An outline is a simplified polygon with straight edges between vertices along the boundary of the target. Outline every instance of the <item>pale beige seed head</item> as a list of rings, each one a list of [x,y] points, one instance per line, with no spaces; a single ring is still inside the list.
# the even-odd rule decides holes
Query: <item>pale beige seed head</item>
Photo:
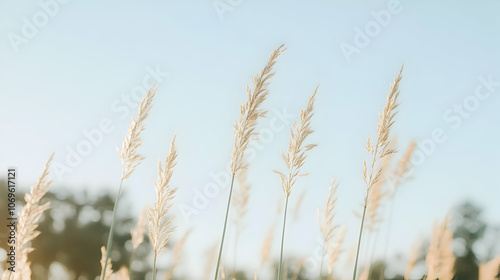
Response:
[[[104,280],[111,280],[112,278],[113,271],[112,269],[111,258],[108,258]],[[106,261],[106,254],[107,252],[105,247],[103,245],[101,248],[101,258],[100,262],[101,266],[101,277],[100,277],[102,280],[102,274],[103,274]]]
[[[427,279],[452,279],[454,275],[454,267],[455,259],[452,248],[453,235],[448,226],[448,214],[446,216],[441,224],[435,223],[432,231],[430,244],[426,258],[426,262],[428,269]]]
[[[113,280],[130,280],[130,274],[128,268],[124,266],[122,266],[114,275],[115,279]]]
[[[419,254],[422,248],[422,243],[420,242],[418,242],[411,247],[408,262],[405,270],[404,279],[406,280],[410,279],[410,274],[413,269],[415,266],[418,260]]]
[[[253,91],[248,85],[246,89],[247,97],[246,101],[240,108],[240,117],[234,125],[234,145],[231,154],[231,173],[236,174],[239,169],[246,168],[243,161],[245,152],[250,141],[256,137],[255,129],[258,119],[265,116],[267,113],[259,108],[268,96],[269,92],[268,87],[270,78],[274,77],[273,66],[275,65],[280,54],[285,50],[284,45],[282,45],[272,53],[266,65],[262,71],[253,77],[252,81],[253,85]]]
[[[121,161],[122,167],[122,180],[126,180],[132,173],[138,165],[142,162],[143,158],[138,152],[138,148],[142,145],[142,140],[139,135],[145,130],[144,122],[148,115],[153,105],[153,101],[156,91],[156,83],[148,92],[140,102],[138,114],[135,119],[133,117],[128,128],[128,132],[122,144],[121,150],[117,149],[118,155]]]
[[[27,280],[31,279],[31,271],[30,267],[31,263],[28,259],[28,254],[35,249],[31,247],[31,243],[41,232],[36,230],[39,220],[44,212],[50,208],[50,203],[39,204],[44,196],[48,191],[48,189],[52,182],[48,179],[50,163],[53,160],[54,154],[52,154],[43,169],[42,174],[35,185],[30,188],[30,192],[25,195],[25,199],[26,203],[19,215],[19,220],[17,226],[17,238],[16,242],[18,245],[16,249],[16,255],[17,261],[16,265],[17,269],[16,273],[12,273],[12,279],[17,280]]]
[[[172,205],[171,203],[175,195],[177,189],[170,186],[171,180],[176,163],[177,153],[175,143],[175,135],[171,142],[169,154],[166,158],[164,168],[158,160],[158,178],[154,182],[157,199],[153,207],[148,209],[149,231],[152,244],[155,254],[159,255],[162,250],[169,239],[175,228],[170,226],[174,218],[175,217],[168,218],[168,213]]]
[[[335,207],[337,200],[335,196],[336,192],[338,188],[338,184],[335,182],[335,178],[332,178],[330,186],[328,195],[326,199],[325,206],[323,211],[318,210],[318,220],[320,231],[321,232],[324,244],[329,244],[333,238],[334,232],[338,227],[333,224],[333,220],[335,216]],[[323,251],[323,255],[327,255],[326,254],[328,250]]]
[[[396,116],[397,112],[399,92],[399,84],[402,78],[402,74],[403,66],[395,80],[391,85],[390,89],[383,112],[379,116],[379,121],[377,125],[377,141],[375,145],[372,144],[369,137],[366,144],[366,148],[373,158],[370,168],[370,174],[368,174],[368,167],[366,161],[363,161],[363,178],[367,186],[367,193],[382,177],[383,168],[378,166],[378,161],[388,155],[395,153],[397,151],[390,146],[390,129],[395,122],[394,117]],[[365,200],[365,208],[367,202]]]
[[[287,175],[281,172],[274,170],[274,172],[280,175],[281,184],[286,197],[290,197],[291,190],[298,177],[308,175],[300,172],[303,166],[307,157],[307,152],[317,146],[316,144],[309,144],[307,145],[304,143],[308,136],[314,132],[311,127],[311,120],[314,113],[313,113],[315,97],[318,89],[318,86],[309,100],[307,107],[300,112],[300,124],[295,122],[291,131],[291,137],[289,141],[287,153],[286,154],[282,152],[282,158],[288,171]]]
[[[139,216],[138,221],[136,225],[131,231],[131,238],[133,249],[133,250],[137,249],[139,245],[143,242],[144,238],[144,233],[146,229],[147,223],[147,209],[148,208],[144,207],[141,212]]]

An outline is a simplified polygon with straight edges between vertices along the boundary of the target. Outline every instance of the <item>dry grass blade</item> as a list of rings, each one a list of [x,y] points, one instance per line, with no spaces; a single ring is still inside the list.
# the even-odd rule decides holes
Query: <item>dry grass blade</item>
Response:
[[[174,256],[173,257],[173,261],[171,269],[167,272],[165,279],[169,280],[173,279],[173,275],[175,270],[178,266],[180,263],[181,258],[182,254],[182,250],[186,241],[192,230],[187,230],[189,231],[185,232],[181,239],[176,243],[173,249]]]
[[[306,145],[304,143],[308,136],[314,132],[311,127],[311,120],[314,113],[313,113],[315,97],[318,89],[318,86],[309,100],[307,107],[300,112],[300,124],[295,122],[291,131],[291,137],[289,141],[288,149],[286,154],[282,152],[282,158],[288,171],[287,175],[281,172],[274,170],[274,172],[280,175],[281,182],[283,190],[287,198],[290,196],[291,190],[296,181],[299,176],[303,176],[308,175],[301,173],[301,169],[303,166],[307,157],[306,152],[317,146],[316,144],[310,144]]]
[[[127,135],[122,144],[122,149],[117,151],[122,164],[122,180],[126,180],[132,173],[135,169],[142,161],[143,157],[137,153],[138,148],[142,145],[142,140],[139,136],[145,127],[144,122],[148,115],[153,105],[153,101],[156,91],[156,84],[152,87],[141,101],[138,114],[136,118],[132,118],[131,122],[129,126]]]
[[[42,174],[39,178],[36,184],[32,186],[29,193],[25,195],[25,199],[26,203],[19,216],[19,220],[17,226],[17,239],[16,241],[18,245],[16,250],[17,258],[17,268],[16,272],[12,274],[14,280],[27,280],[31,279],[31,274],[30,263],[28,260],[28,254],[34,250],[31,246],[31,241],[35,239],[41,232],[36,230],[38,226],[38,222],[44,212],[51,207],[49,202],[40,205],[41,198],[47,193],[48,189],[52,182],[48,179],[50,163],[53,160],[54,154],[52,154],[43,169]]]
[[[274,76],[273,67],[276,63],[279,56],[285,50],[284,45],[282,45],[272,53],[266,65],[262,71],[253,77],[252,81],[253,85],[253,89],[252,91],[248,85],[246,89],[247,98],[246,102],[240,107],[240,116],[234,126],[234,145],[231,154],[231,171],[234,175],[239,170],[246,167],[243,162],[245,152],[249,142],[256,133],[254,132],[258,119],[265,116],[266,112],[258,108],[265,100],[269,93],[268,87],[270,78]]]
[[[138,221],[136,225],[131,231],[131,238],[133,249],[133,250],[137,249],[139,245],[143,242],[144,238],[144,234],[147,224],[147,208],[144,207],[140,213]]]
[[[455,259],[452,248],[453,235],[448,226],[448,214],[440,225],[436,222],[433,227],[430,244],[426,258],[426,263],[428,267],[428,272],[427,279],[452,279],[454,275],[454,267]]]
[[[177,189],[170,186],[171,180],[176,163],[177,153],[175,143],[175,135],[171,142],[169,154],[166,158],[164,167],[162,167],[161,161],[158,161],[158,178],[154,182],[157,198],[154,207],[148,209],[149,231],[152,244],[155,255],[153,269],[153,279],[155,279],[156,271],[156,260],[175,229],[170,226],[174,218],[172,216],[169,220],[167,216],[172,205],[171,203],[175,195]]]
[[[418,260],[419,254],[422,247],[422,243],[420,242],[411,247],[410,254],[407,265],[405,270],[404,279],[408,280],[411,272],[415,266]]]
[[[101,278],[104,277],[104,280],[111,280],[112,278],[113,271],[112,270],[111,258],[107,258],[106,259],[107,254],[106,249],[103,245],[101,248],[101,262],[100,260],[101,266]],[[106,271],[105,272],[105,273],[102,272]]]

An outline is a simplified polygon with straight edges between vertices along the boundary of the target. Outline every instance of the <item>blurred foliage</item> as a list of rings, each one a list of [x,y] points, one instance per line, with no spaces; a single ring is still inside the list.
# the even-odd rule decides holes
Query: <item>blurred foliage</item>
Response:
[[[71,193],[66,191],[49,192],[44,199],[51,202],[51,208],[42,217],[38,230],[43,233],[33,241],[34,251],[30,255],[34,280],[49,280],[50,265],[58,262],[70,271],[70,279],[93,279],[100,274],[100,247],[106,244],[113,209],[114,197],[108,194],[92,195]],[[485,223],[481,218],[481,208],[469,202],[465,202],[452,210],[452,227],[457,258],[455,265],[456,275],[454,280],[477,280],[479,261],[475,249],[477,243],[485,243],[488,250],[487,255],[483,260],[490,259],[498,254],[498,237],[500,233],[499,229]],[[125,200],[118,215],[118,223],[112,251],[113,268],[117,270],[122,266],[132,267],[132,279],[145,279],[151,268],[148,258],[152,254],[149,240],[145,235],[144,242],[135,252],[133,261],[131,261],[131,254],[130,229],[135,226],[136,217],[132,217],[127,212],[129,208]],[[299,259],[289,258],[286,264],[288,279],[304,280],[309,279],[304,271],[299,271],[300,263]],[[371,274],[368,278],[379,280],[379,275],[391,264],[378,260],[373,265]],[[239,280],[253,279],[253,275],[243,271],[227,273],[232,278]],[[8,234],[4,231],[0,231],[1,248],[7,250],[6,238]],[[7,189],[5,180],[0,180],[0,197],[6,197]],[[24,201],[24,194],[17,189],[16,193],[19,211]],[[425,262],[426,246],[423,247],[418,262]],[[7,217],[7,211],[0,211],[0,219],[5,221]],[[493,238],[485,238],[485,232],[493,233]],[[275,262],[273,268],[277,275],[279,263]],[[403,279],[400,274],[391,279]]]
[[[114,198],[108,194],[101,194],[94,198],[86,194],[55,194],[49,191],[43,200],[50,201],[51,207],[42,217],[37,230],[42,232],[33,242],[34,251],[29,256],[32,263],[33,280],[49,280],[49,268],[52,263],[57,262],[63,265],[70,271],[71,279],[93,279],[100,274],[101,247],[106,243],[109,230],[114,202]],[[116,270],[122,266],[129,266],[131,253],[130,230],[135,224],[135,219],[119,213],[113,245],[112,254],[112,266]],[[146,274],[151,268],[145,261],[149,251],[149,239],[145,237],[145,242],[140,246],[135,254],[133,266],[133,273],[134,279],[144,279]],[[24,194],[17,189],[16,195],[19,210],[24,202]],[[2,180],[0,184],[0,197],[6,197],[6,181]],[[0,219],[5,220],[6,216],[5,211],[0,211]],[[5,249],[8,245],[2,241],[1,247]],[[127,205],[122,204],[122,209],[128,209]],[[6,240],[4,236],[0,236],[2,240]]]

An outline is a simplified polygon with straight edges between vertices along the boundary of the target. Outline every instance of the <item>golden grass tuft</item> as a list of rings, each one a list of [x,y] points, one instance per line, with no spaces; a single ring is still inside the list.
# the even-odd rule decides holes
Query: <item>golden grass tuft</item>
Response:
[[[138,221],[136,225],[131,231],[131,238],[133,250],[137,249],[139,245],[143,242],[144,238],[144,234],[146,229],[147,223],[147,209],[148,208],[144,207],[141,212],[139,216]]]
[[[399,92],[399,84],[402,78],[403,66],[394,81],[390,87],[390,91],[387,97],[385,106],[382,112],[379,116],[379,121],[377,125],[377,140],[374,146],[372,143],[370,137],[367,140],[365,147],[372,157],[372,159],[369,170],[365,159],[363,162],[363,179],[366,185],[366,194],[364,200],[363,214],[362,215],[355,263],[352,280],[356,280],[356,275],[363,230],[367,208],[370,201],[370,197],[373,187],[382,179],[382,175],[384,171],[384,166],[378,166],[381,159],[396,152],[396,150],[391,147],[390,134],[390,130],[395,121],[394,118],[396,116],[397,112]]]
[[[322,255],[322,260],[320,270],[320,277],[322,274],[322,268],[323,260],[325,256],[332,249],[332,239],[334,235],[334,231],[339,227],[332,224],[335,216],[335,212],[334,210],[337,200],[335,195],[339,185],[335,183],[335,177],[331,182],[329,189],[329,193],[325,203],[325,207],[323,211],[317,209],[318,215],[318,220],[320,231],[322,235],[323,242]]]
[[[405,271],[404,278],[404,279],[408,280],[411,272],[415,266],[418,260],[420,251],[422,247],[422,243],[421,242],[417,242],[419,243],[413,245],[410,250],[410,254]]]
[[[253,90],[247,85],[246,89],[247,99],[245,103],[240,108],[240,117],[234,125],[234,145],[231,154],[231,171],[234,175],[239,170],[246,167],[244,164],[244,155],[249,142],[256,134],[254,131],[257,124],[258,119],[265,116],[267,113],[259,108],[265,100],[270,92],[268,91],[269,79],[274,76],[273,67],[276,63],[279,56],[285,50],[284,45],[282,45],[272,53],[266,65],[263,70],[252,78]]]
[[[112,277],[113,271],[112,269],[111,258],[107,257],[109,258],[106,257],[107,255],[106,249],[103,245],[101,248],[101,262],[100,260],[101,266],[101,278],[104,278],[104,280],[109,280],[113,279]]]
[[[158,161],[158,178],[154,182],[157,199],[153,207],[148,209],[149,231],[154,253],[153,275],[153,279],[155,279],[156,269],[156,260],[175,229],[170,226],[175,216],[174,216],[169,219],[167,218],[168,212],[172,206],[171,202],[175,196],[176,190],[178,189],[170,187],[171,180],[176,163],[177,153],[175,143],[175,135],[171,141],[169,153],[166,158],[164,167],[162,167],[161,161]]]
[[[300,111],[300,124],[295,122],[291,131],[291,137],[289,141],[288,149],[286,154],[282,152],[282,158],[288,171],[287,175],[281,172],[274,170],[274,172],[280,175],[282,187],[286,197],[289,197],[293,186],[295,183],[298,177],[308,175],[303,173],[300,173],[307,157],[307,152],[317,146],[316,144],[311,144],[305,145],[304,142],[310,134],[311,135],[314,131],[311,127],[311,120],[314,113],[313,113],[315,97],[318,89],[318,86],[309,100],[306,108]]]
[[[152,87],[140,102],[138,114],[136,118],[132,118],[131,122],[128,128],[128,132],[122,144],[122,150],[117,149],[118,155],[122,164],[122,180],[126,180],[143,160],[143,156],[137,153],[138,148],[142,145],[142,140],[139,135],[145,130],[144,121],[149,115],[149,113],[153,105],[153,101],[156,91],[156,84]]]
[[[454,269],[455,259],[452,246],[453,235],[448,226],[449,220],[447,214],[442,223],[435,222],[432,232],[430,245],[425,259],[428,269],[427,279],[452,279],[454,275]]]
[[[17,270],[12,275],[12,280],[27,280],[31,279],[31,273],[30,262],[27,255],[35,249],[31,247],[31,243],[41,232],[36,230],[39,220],[44,212],[50,208],[50,202],[47,202],[41,205],[41,200],[47,192],[51,182],[48,177],[50,164],[54,158],[54,154],[52,154],[44,167],[41,175],[37,181],[37,183],[30,188],[30,192],[25,195],[26,205],[22,208],[17,225],[17,246],[16,250],[17,258]],[[3,274],[11,274],[7,272]]]

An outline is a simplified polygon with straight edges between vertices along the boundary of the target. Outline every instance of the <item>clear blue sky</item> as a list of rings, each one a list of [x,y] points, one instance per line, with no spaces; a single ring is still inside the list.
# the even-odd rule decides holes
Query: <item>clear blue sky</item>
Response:
[[[108,122],[111,128],[72,171],[54,179],[56,188],[117,192],[121,165],[114,149],[123,141],[130,118],[136,114],[136,105],[126,99],[155,71],[160,82],[154,108],[143,133],[144,145],[139,151],[147,158],[125,185],[126,199],[135,206],[128,212],[136,215],[142,206],[155,201],[152,179],[156,176],[156,160],[165,158],[171,137],[177,132],[179,162],[174,175],[174,185],[179,187],[176,205],[191,205],[196,192],[213,181],[210,174],[223,171],[228,162],[233,140],[232,126],[238,115],[238,107],[245,99],[245,86],[263,66],[272,50],[284,43],[288,49],[279,59],[270,89],[271,93],[264,106],[269,112],[269,118],[260,122],[258,130],[280,127],[256,154],[249,171],[249,181],[252,187],[246,230],[242,235],[240,261],[252,271],[258,269],[260,246],[266,230],[274,222],[277,201],[283,196],[278,176],[271,171],[285,169],[278,152],[286,148],[290,127],[318,83],[317,108],[312,124],[316,131],[310,141],[320,144],[311,154],[304,168],[311,175],[299,179],[290,199],[292,204],[305,192],[300,218],[288,228],[286,253],[300,257],[312,255],[319,235],[315,209],[323,206],[330,179],[335,176],[340,181],[337,222],[348,224],[346,251],[355,241],[359,222],[351,212],[359,210],[363,195],[362,160],[368,156],[364,146],[368,136],[375,137],[378,114],[382,109],[391,83],[404,62],[405,68],[401,85],[400,112],[393,130],[402,151],[413,138],[421,143],[439,128],[446,136],[414,171],[413,180],[404,185],[398,194],[390,252],[406,254],[417,237],[428,235],[434,219],[442,219],[450,208],[468,198],[484,207],[484,219],[498,224],[499,163],[500,49],[498,3],[487,1],[480,3],[460,1],[417,1],[394,3],[383,1],[342,2],[338,1],[242,1],[218,15],[212,1],[168,1],[99,1],[71,2],[49,7],[53,14],[48,17],[38,2],[0,1],[0,124],[3,136],[0,143],[0,167],[17,166],[20,184],[26,187],[34,183],[49,155],[55,151],[57,163],[66,164],[69,149],[74,149],[87,138],[84,132],[99,128],[100,122]],[[203,254],[220,236],[228,190],[224,189],[196,216],[188,222],[176,207],[178,231],[173,237],[175,241],[189,226],[194,228],[182,272],[204,261]],[[481,77],[495,81],[491,94],[481,100],[473,97]],[[368,43],[356,45],[357,28],[371,32]],[[389,20],[373,25],[378,13],[393,9]],[[294,118],[276,122],[276,112],[285,109]],[[348,44],[358,50],[347,58],[342,48]],[[226,255],[229,265],[233,255],[228,245]],[[275,242],[272,256],[277,257],[280,249]],[[461,116],[457,106],[466,102]],[[484,85],[479,93],[489,93]]]

